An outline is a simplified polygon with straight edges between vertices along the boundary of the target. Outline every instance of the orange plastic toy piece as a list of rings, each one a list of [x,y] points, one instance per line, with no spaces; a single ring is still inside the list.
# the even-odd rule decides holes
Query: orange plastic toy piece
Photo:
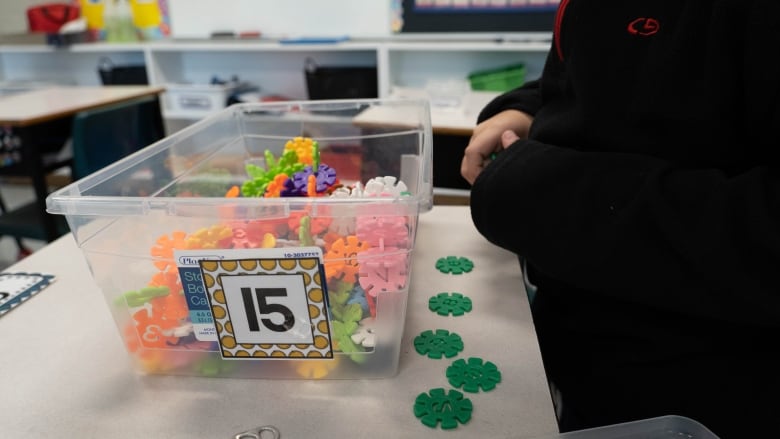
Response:
[[[276,175],[272,181],[270,181],[266,187],[266,190],[263,196],[267,198],[275,198],[280,197],[281,191],[285,188],[284,185],[288,178],[287,174],[281,173]]]
[[[315,236],[320,235],[327,230],[331,222],[331,218],[321,217],[312,217],[310,223],[310,235]],[[305,216],[308,216],[308,212],[300,211],[290,212],[290,215],[287,221],[290,231],[290,233],[297,237],[299,231],[301,219]]]
[[[369,244],[358,240],[357,236],[351,235],[348,237],[336,240],[324,256],[324,264],[327,276],[339,279],[348,282],[356,282],[359,271],[359,266],[357,254],[370,248]]]
[[[163,272],[160,272],[154,275],[148,284],[151,287],[167,287],[171,294],[183,292],[178,272],[174,269]]]
[[[240,196],[240,190],[239,186],[234,185],[226,192],[225,197],[228,198],[235,198]]]
[[[155,246],[152,247],[150,252],[152,256],[158,260],[154,260],[154,264],[160,271],[165,271],[170,267],[176,267],[173,258],[174,250],[187,248],[187,245],[185,241],[186,233],[182,231],[174,231],[170,236],[164,235],[158,238]]]

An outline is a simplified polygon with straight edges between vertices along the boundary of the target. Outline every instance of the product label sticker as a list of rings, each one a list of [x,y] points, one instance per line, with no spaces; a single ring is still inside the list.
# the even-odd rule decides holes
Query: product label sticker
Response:
[[[297,247],[293,248],[219,250],[183,250],[174,252],[196,336],[199,340],[220,342],[222,358],[231,359],[267,358],[282,359],[333,358],[331,335],[327,305],[327,290],[322,264],[322,250],[318,247]]]

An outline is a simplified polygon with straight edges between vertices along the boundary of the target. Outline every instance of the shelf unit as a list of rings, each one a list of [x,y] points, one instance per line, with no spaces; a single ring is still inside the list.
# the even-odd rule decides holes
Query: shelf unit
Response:
[[[174,40],[134,43],[100,43],[78,44],[63,48],[32,44],[0,44],[0,82],[27,81],[82,85],[100,85],[97,67],[102,57],[108,57],[115,65],[132,64],[145,64],[150,84],[164,86],[170,83],[208,84],[213,76],[226,79],[234,76],[259,86],[261,94],[283,95],[293,99],[307,99],[304,71],[305,60],[310,57],[320,66],[377,66],[379,98],[388,97],[394,86],[423,88],[430,79],[464,79],[472,72],[523,62],[526,66],[528,79],[537,77],[541,72],[550,43],[546,40],[515,41],[470,39],[442,40],[389,38],[348,41],[330,44],[284,44],[277,41],[253,40]],[[163,112],[169,133],[207,115],[196,111],[174,111],[163,94]]]

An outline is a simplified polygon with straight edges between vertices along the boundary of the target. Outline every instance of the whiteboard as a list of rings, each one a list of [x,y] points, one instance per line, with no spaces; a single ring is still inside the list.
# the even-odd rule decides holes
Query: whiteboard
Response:
[[[260,31],[263,37],[278,38],[351,36],[352,37],[383,37],[391,34],[391,0],[176,0],[167,0],[172,38],[205,38],[218,31],[231,31],[237,33],[249,31]]]

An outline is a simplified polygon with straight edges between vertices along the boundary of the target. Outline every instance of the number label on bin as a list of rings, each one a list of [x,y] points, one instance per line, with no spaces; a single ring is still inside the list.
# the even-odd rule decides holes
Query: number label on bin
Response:
[[[288,249],[216,250],[208,251],[177,251],[176,256],[196,334],[219,342],[223,359],[282,359],[333,358],[330,328],[326,300],[327,290],[322,265],[322,252],[318,247]],[[204,319],[204,309],[210,313]]]

